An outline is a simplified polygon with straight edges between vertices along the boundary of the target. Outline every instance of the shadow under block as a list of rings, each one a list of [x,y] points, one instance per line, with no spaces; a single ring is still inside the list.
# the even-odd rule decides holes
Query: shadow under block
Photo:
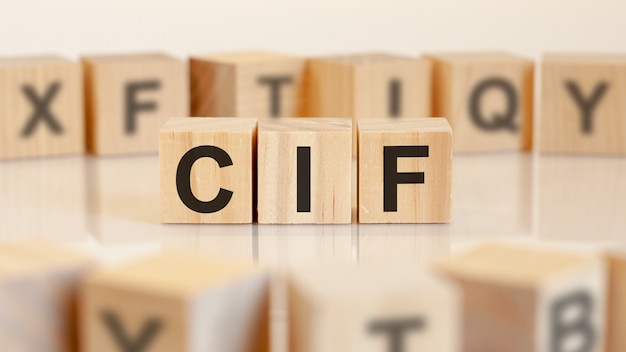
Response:
[[[431,117],[431,64],[428,60],[376,53],[312,59],[308,61],[306,85],[307,101],[305,116],[316,117],[353,117],[353,124],[357,124],[357,119],[396,117]],[[356,149],[356,130],[353,135],[353,148]]]
[[[87,129],[87,148],[90,153],[98,155],[116,155],[157,152],[158,148],[158,129],[172,116],[189,116],[188,73],[186,62],[164,54],[129,54],[127,55],[91,56],[83,58],[84,70],[86,119]]]
[[[626,155],[626,55],[546,54],[542,62],[542,90],[540,128],[540,151],[548,153]]]
[[[82,315],[84,330],[83,351],[96,352],[140,351],[144,352],[199,351],[263,352],[268,351],[269,339],[269,292],[267,275],[248,264],[214,259],[181,252],[167,252],[119,267],[105,270],[88,277],[83,287]]]
[[[351,222],[352,157],[351,148],[352,125],[350,119],[312,118],[282,118],[259,120],[257,161],[258,171],[258,223],[315,223],[338,224]]]
[[[86,257],[68,250],[47,243],[32,241],[11,242],[0,244],[0,351],[11,351],[35,352],[44,351],[78,351],[77,295],[79,282],[93,267],[93,263]]]
[[[249,223],[253,221],[255,157],[257,118],[171,118],[160,131],[159,151],[161,184],[161,219],[163,223]]]
[[[55,56],[40,56],[36,57],[10,58],[0,58],[0,159],[8,159],[69,154],[81,154],[84,150],[84,133],[81,67],[79,63]]]
[[[190,57],[191,116],[256,117],[261,118],[268,117],[294,117],[301,116],[303,95],[302,90],[305,60],[297,57],[279,54],[263,52],[242,52],[236,53],[209,55],[198,55]]]
[[[530,150],[532,145],[533,93],[533,80],[534,64],[532,60],[506,53],[491,52],[457,53],[427,55],[433,61],[433,116],[447,117],[455,134],[454,152],[500,151],[513,150]]]
[[[358,222],[363,223],[443,223],[451,221],[452,143],[452,132],[445,118],[415,118],[396,121],[392,119],[358,121]]]
[[[444,280],[432,278],[417,270],[405,270],[396,268],[360,266],[356,267],[337,267],[294,271],[288,279],[289,329],[290,352],[360,351],[368,352],[389,351],[428,351],[455,352],[460,350],[461,304],[458,291],[454,285]]]
[[[472,352],[531,352],[578,351],[601,352],[604,345],[605,287],[605,268],[599,256],[535,248],[527,245],[497,244],[487,244],[438,263],[437,268],[441,274],[456,281],[462,287],[464,307],[464,342],[463,351]]]
[[[626,295],[626,252],[622,250],[606,254],[606,259],[608,267],[608,283],[607,308],[607,352],[618,352],[626,350],[626,337],[624,334],[626,327],[626,302],[624,298]]]

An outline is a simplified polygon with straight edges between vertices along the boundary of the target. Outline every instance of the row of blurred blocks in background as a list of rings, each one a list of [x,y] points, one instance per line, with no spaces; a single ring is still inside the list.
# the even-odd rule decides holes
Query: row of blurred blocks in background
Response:
[[[1,159],[83,152],[85,147],[93,154],[102,155],[153,152],[157,150],[157,131],[169,117],[201,116],[222,117],[347,117],[355,119],[391,117],[447,117],[456,134],[454,151],[486,151],[530,149],[533,142],[533,125],[534,64],[532,60],[509,54],[493,52],[427,55],[424,59],[381,54],[372,54],[310,59],[263,52],[192,56],[188,63],[164,54],[89,56],[82,58],[82,64],[55,57],[0,59],[0,155]],[[625,93],[626,57],[617,55],[548,54],[542,61],[540,148],[544,152],[626,154]]]
[[[80,343],[83,351],[155,352],[160,351],[220,351],[225,352],[266,351],[277,344],[278,335],[269,333],[278,316],[271,317],[277,306],[286,309],[290,351],[458,351],[477,352],[492,351],[525,352],[535,351],[622,352],[626,347],[624,334],[626,255],[622,252],[601,255],[595,252],[566,251],[527,245],[486,244],[438,262],[431,268],[380,266],[345,267],[320,265],[285,271],[267,270],[231,260],[174,252],[163,253],[114,267],[99,268],[88,258],[51,245],[33,242],[0,245],[0,348],[4,351],[75,351]],[[270,291],[270,282],[281,283]]]

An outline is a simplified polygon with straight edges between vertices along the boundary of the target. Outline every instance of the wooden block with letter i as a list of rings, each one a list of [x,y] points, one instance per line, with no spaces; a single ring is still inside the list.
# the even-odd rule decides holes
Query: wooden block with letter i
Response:
[[[82,352],[116,352],[121,351],[166,352],[172,351],[189,352],[204,351],[267,352],[269,343],[269,304],[268,275],[250,265],[235,261],[210,258],[182,252],[165,252],[141,260],[98,272],[87,278],[83,287],[82,305],[83,337]]]
[[[626,297],[626,250],[622,249],[609,252],[605,256],[608,268],[608,274],[607,315],[607,336],[607,352],[617,352],[626,350],[626,337],[624,334],[626,327],[626,302],[623,297]]]
[[[191,88],[191,116],[258,117],[294,117],[301,116],[303,92],[302,88],[305,60],[294,56],[264,52],[240,52],[209,55],[193,55],[190,60]]]
[[[391,119],[375,119],[359,121],[358,126],[358,215],[360,223],[442,223],[451,221],[452,140],[452,132],[445,118],[417,118],[396,121]]]
[[[55,56],[37,56],[35,57],[5,58],[0,59],[0,159],[8,159],[83,153],[84,148],[84,133],[81,68],[79,63]]]
[[[540,151],[548,153],[626,155],[626,88],[626,55],[555,54],[545,54],[542,63],[542,90],[540,128]]]
[[[48,351],[79,351],[77,305],[78,285],[94,266],[93,262],[85,256],[48,243],[29,240],[0,244],[0,350],[5,351],[21,351],[25,352]]]
[[[439,262],[436,267],[440,273],[458,283],[462,289],[464,338],[463,351],[472,352],[563,352],[567,351],[598,352],[604,351],[606,272],[604,263],[599,255],[535,247],[531,245],[497,244],[486,244]]]
[[[172,118],[161,128],[159,145],[161,194],[161,218],[163,223],[252,223],[254,210],[253,186],[255,167],[254,163],[255,157],[257,118]]]
[[[320,268],[294,271],[288,278],[289,330],[289,350],[293,352],[358,351],[368,352],[427,351],[455,352],[460,350],[461,336],[461,304],[456,286],[444,280],[433,278],[418,270],[383,266],[373,267],[354,267]]]
[[[381,53],[370,53],[311,59],[308,63],[306,86],[307,99],[305,116],[322,117],[328,116],[353,118],[353,124],[362,119],[391,117],[395,118],[408,117],[431,117],[431,64],[428,60]],[[353,135],[353,147],[356,151],[356,130]]]
[[[281,118],[259,120],[258,156],[257,160],[258,170],[258,223],[351,223],[351,185],[352,165],[351,140],[352,132],[350,119],[314,118]]]
[[[471,53],[450,53],[434,54],[426,56],[433,61],[433,85],[434,115],[447,117],[455,134],[454,152],[506,151],[511,150],[529,150],[532,146],[533,86],[533,77],[534,65],[532,60],[511,54],[498,52],[475,52]]]
[[[175,116],[188,116],[188,74],[186,62],[164,54],[128,54],[124,55],[90,56],[83,58],[85,73],[85,95],[87,134],[87,148],[90,153],[98,155],[115,155],[156,152],[158,148],[158,131],[168,118]]]

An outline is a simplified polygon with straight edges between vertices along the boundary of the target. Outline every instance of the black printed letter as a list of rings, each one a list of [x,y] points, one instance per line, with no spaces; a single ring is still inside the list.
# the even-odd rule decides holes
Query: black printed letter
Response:
[[[126,134],[134,134],[136,131],[136,122],[137,114],[141,111],[155,111],[157,107],[156,101],[137,102],[137,93],[142,90],[156,90],[160,89],[160,82],[156,80],[151,80],[149,81],[131,82],[126,85],[125,94],[125,105],[126,109],[125,124],[125,130]]]
[[[265,84],[269,85],[270,89],[270,99],[271,103],[270,108],[270,117],[279,117],[281,114],[281,98],[280,89],[283,84],[287,84],[292,82],[292,77],[288,76],[266,76],[258,78],[258,84]]]
[[[384,212],[397,212],[397,186],[400,184],[424,184],[424,172],[411,172],[405,173],[397,171],[397,159],[400,157],[429,157],[429,146],[385,146],[384,149],[384,199]]]
[[[595,350],[596,333],[590,320],[592,315],[593,305],[592,297],[588,292],[582,291],[578,291],[561,298],[554,302],[551,308],[551,317],[552,335],[551,352],[590,352]],[[570,349],[566,350],[564,347],[564,341],[572,336],[579,336],[580,343],[578,348],[574,350]],[[573,307],[578,307],[579,311],[575,319],[564,320],[564,312]]]
[[[593,119],[593,111],[609,87],[607,82],[601,82],[597,84],[590,98],[586,100],[583,96],[578,85],[573,81],[567,81],[565,84],[568,91],[573,98],[580,109],[581,117],[581,129],[584,134],[591,134],[593,129],[592,121]]]
[[[146,351],[150,344],[155,338],[163,326],[161,321],[153,318],[148,320],[144,325],[141,331],[135,339],[131,340],[126,334],[117,316],[112,311],[105,311],[101,313],[101,318],[112,336],[118,348],[124,352],[139,352]]]
[[[471,93],[469,103],[469,111],[472,121],[481,129],[487,131],[494,131],[502,128],[506,128],[513,132],[517,131],[517,126],[513,123],[517,113],[519,104],[518,99],[518,95],[513,85],[506,79],[498,77],[493,77],[481,81],[474,87]],[[481,99],[484,93],[490,89],[500,89],[505,93],[507,101],[507,108],[505,114],[494,114],[490,121],[485,119],[481,112],[480,105]]]
[[[28,100],[30,101],[34,108],[34,110],[28,122],[21,133],[22,138],[29,137],[34,131],[39,121],[42,120],[46,122],[54,134],[62,134],[63,130],[62,126],[55,119],[49,109],[52,101],[62,86],[59,82],[53,82],[49,87],[43,98],[39,99],[33,87],[29,85],[22,86],[22,90]]]
[[[425,322],[420,318],[412,318],[410,319],[400,319],[380,321],[375,321],[369,324],[369,333],[384,333],[388,335],[389,346],[388,351],[391,352],[404,352],[404,341],[403,336],[410,330],[420,330],[424,328]]]

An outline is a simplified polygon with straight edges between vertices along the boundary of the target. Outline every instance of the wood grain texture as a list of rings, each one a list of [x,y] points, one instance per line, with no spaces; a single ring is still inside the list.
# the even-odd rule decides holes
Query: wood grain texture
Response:
[[[79,63],[55,56],[4,58],[0,59],[0,159],[6,159],[73,154],[81,154],[84,150],[84,130],[81,67]],[[37,104],[41,104],[42,111],[38,110]],[[55,121],[59,129],[53,128]],[[42,117],[46,112],[49,118]],[[33,124],[28,132],[30,123]],[[30,90],[30,97],[26,90]]]
[[[452,139],[452,132],[447,121],[442,118],[418,118],[401,120],[383,119],[375,119],[358,121],[358,215],[360,223],[439,223],[451,221]],[[404,147],[407,146],[428,146],[428,157],[397,157],[397,173],[424,173],[424,182],[420,184],[397,184],[397,211],[385,211],[384,202],[385,196],[385,147]]]
[[[150,352],[181,351],[235,351],[239,352],[254,351],[268,352],[268,280],[266,274],[245,263],[199,256],[182,252],[166,252],[121,266],[104,270],[94,274],[85,281],[82,305],[84,330],[83,350],[103,352],[121,350],[110,326],[104,323],[103,314],[114,315],[130,341],[137,345],[143,331],[151,324],[159,327],[149,336],[141,350]],[[223,330],[228,326],[228,334]]]
[[[446,53],[430,54],[426,57],[433,62],[433,115],[447,117],[455,134],[454,152],[469,152],[523,150],[530,150],[532,146],[533,122],[533,85],[534,65],[532,60],[511,54],[498,52],[468,52],[466,53]],[[476,93],[477,112],[473,113],[471,108],[472,96]],[[502,80],[512,88],[510,98],[503,87]],[[483,127],[471,116],[475,116],[488,127]],[[512,121],[509,123],[498,123],[504,120]],[[483,83],[485,88],[479,88]]]
[[[460,343],[461,304],[457,289],[447,281],[435,279],[416,269],[382,266],[345,267],[339,266],[293,270],[288,278],[289,325],[289,350],[295,352],[350,351],[458,351]],[[403,348],[391,348],[390,331],[380,331],[373,327],[380,322],[405,324],[400,338]]]
[[[626,65],[626,55],[555,54],[545,54],[542,61],[541,112],[539,133],[540,137],[540,151],[547,153],[626,155]],[[583,124],[584,114],[581,102],[589,103],[590,126],[587,132]],[[579,99],[568,85],[574,85]],[[601,93],[596,100],[592,100],[596,92]],[[599,92],[601,85],[605,85],[604,91]]]
[[[343,56],[311,59],[307,65],[306,87],[307,101],[305,115],[311,117],[351,117],[355,125],[359,119],[394,117],[431,117],[431,63],[425,59],[413,58],[381,53],[370,53]],[[393,84],[397,84],[397,101],[391,97]],[[356,153],[356,129],[353,134],[353,149]]]
[[[616,352],[626,350],[626,337],[623,333],[626,326],[626,303],[623,298],[626,297],[626,252],[622,251],[611,252],[606,254],[605,258],[607,262],[608,278],[607,311],[607,325],[606,329],[607,333],[607,352]]]
[[[191,92],[191,116],[254,117],[297,117],[302,115],[304,63],[304,59],[298,57],[274,53],[256,51],[207,55],[195,55],[190,58]],[[268,84],[259,81],[268,77],[288,80],[281,83],[277,93],[279,97],[276,112],[272,105],[272,87]]]
[[[351,121],[347,119],[315,118],[284,118],[259,120],[258,157],[257,161],[258,169],[258,223],[351,223],[351,184],[352,180],[351,137]],[[298,211],[298,147],[310,147],[310,206],[309,211]]]
[[[189,115],[188,72],[186,62],[168,55],[156,54],[134,54],[99,56],[87,56],[82,58],[85,74],[85,96],[87,135],[87,148],[90,153],[98,155],[118,155],[142,153],[155,153],[158,149],[158,129],[171,117]],[[127,125],[129,120],[134,120],[132,130]],[[136,107],[130,118],[128,110],[134,106]]]
[[[584,332],[576,336],[584,343],[591,336],[589,351],[603,351],[604,341],[602,334],[604,327],[605,268],[600,257],[592,254],[554,250],[530,245],[486,244],[438,262],[435,267],[443,275],[456,281],[463,290],[464,330],[464,351],[472,352],[477,351],[485,352],[506,351],[516,352],[541,351],[554,351],[557,346],[567,346],[567,341],[572,335],[557,333],[559,329],[580,321],[591,329],[591,335],[585,336]],[[589,298],[589,307],[581,307],[579,299],[581,294]],[[577,309],[581,313],[572,320],[570,312]]]
[[[161,220],[165,223],[252,223],[254,213],[254,185],[256,149],[256,138],[257,118],[171,118],[160,131],[160,146],[159,150],[161,183]],[[190,182],[193,195],[201,201],[208,202],[216,198],[221,189],[232,192],[232,196],[226,206],[217,212],[203,213],[193,210],[182,201],[177,190],[177,170],[183,156],[192,149],[200,146],[211,146],[219,148],[228,154],[232,162],[230,166],[220,167],[214,159],[206,157],[201,158],[193,163],[190,175]]]

